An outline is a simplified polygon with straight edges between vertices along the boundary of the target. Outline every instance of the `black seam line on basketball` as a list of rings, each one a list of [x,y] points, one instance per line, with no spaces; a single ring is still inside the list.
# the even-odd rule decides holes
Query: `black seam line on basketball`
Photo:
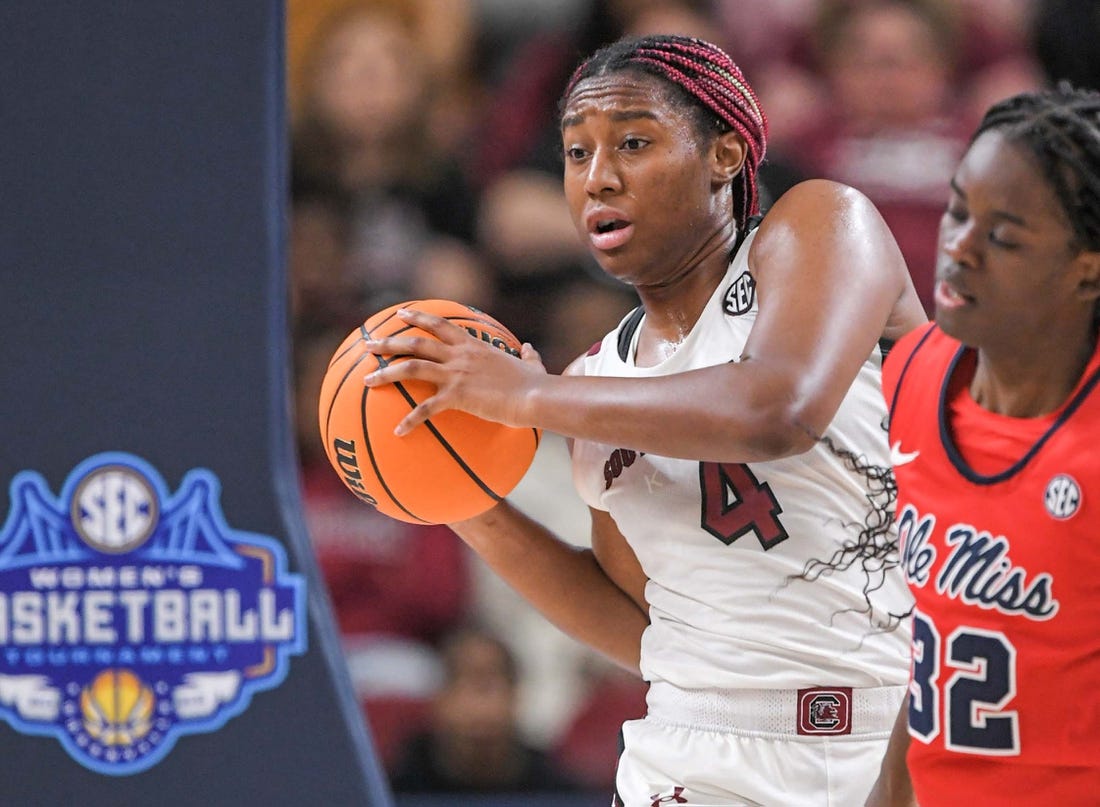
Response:
[[[330,399],[328,410],[326,414],[325,425],[324,443],[327,451],[329,443],[331,416],[341,388],[352,374],[357,366],[366,358],[372,355],[369,351],[365,351],[359,356],[347,370],[334,391]]]
[[[338,353],[334,354],[329,362],[328,367],[330,368],[356,348],[360,342],[364,341],[368,338],[364,330],[362,325],[359,325],[360,334],[359,338],[350,344],[344,349]]]
[[[438,430],[430,420],[426,420],[423,425],[427,427],[443,447],[466,473],[487,495],[495,501],[501,501],[503,497],[494,492],[465,462]],[[394,382],[395,386],[411,407],[415,408],[418,404],[401,382]]]
[[[357,347],[360,342],[364,341],[364,337],[360,335],[360,338],[351,344],[341,352],[333,356],[329,363],[330,368],[336,363],[342,359]]]
[[[426,524],[432,523],[412,512],[402,504],[388,485],[378,465],[371,443],[366,419],[367,396],[370,391],[370,387],[364,387],[360,405],[361,419],[361,429],[368,458],[374,471],[375,476],[392,502],[406,514],[420,522]]]

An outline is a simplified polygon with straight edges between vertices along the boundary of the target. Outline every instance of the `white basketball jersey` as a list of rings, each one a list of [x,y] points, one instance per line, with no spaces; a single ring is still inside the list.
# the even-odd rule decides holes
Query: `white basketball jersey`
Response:
[[[827,573],[812,580],[793,579],[804,572],[808,561],[829,561],[842,546],[855,542],[867,525],[892,517],[872,507],[881,486],[856,470],[840,455],[847,452],[866,465],[890,467],[881,383],[881,353],[877,347],[860,371],[823,439],[805,454],[774,461],[743,464],[702,463],[630,451],[611,445],[576,440],[573,455],[574,480],[581,497],[591,506],[610,513],[635,552],[649,580],[646,590],[651,622],[642,640],[641,671],[646,681],[665,681],[682,688],[798,688],[814,686],[874,686],[903,684],[907,681],[909,641],[905,625],[887,631],[888,613],[904,614],[911,603],[900,569],[890,570],[883,579],[874,560],[870,584],[859,559],[847,570]],[[758,311],[754,283],[746,261],[754,231],[747,237],[688,337],[673,355],[654,367],[636,367],[633,357],[640,321],[630,314],[583,363],[586,376],[652,377],[739,360]],[[869,620],[865,589],[876,609]]]

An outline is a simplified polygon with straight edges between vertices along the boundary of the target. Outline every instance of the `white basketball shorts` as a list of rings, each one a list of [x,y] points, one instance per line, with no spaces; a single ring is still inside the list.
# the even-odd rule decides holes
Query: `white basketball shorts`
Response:
[[[823,687],[803,690],[687,691],[657,682],[650,687],[647,717],[623,724],[623,749],[616,772],[616,804],[626,807],[665,807],[671,805],[739,807],[862,807],[879,772],[884,752],[906,688],[902,686],[861,689]]]

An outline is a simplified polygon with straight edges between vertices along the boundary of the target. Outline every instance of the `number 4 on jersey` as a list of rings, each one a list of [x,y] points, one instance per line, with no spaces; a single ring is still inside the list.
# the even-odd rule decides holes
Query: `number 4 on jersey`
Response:
[[[754,532],[762,547],[768,550],[790,537],[777,516],[783,511],[767,482],[761,483],[745,464],[702,462],[700,466],[701,504],[701,526],[728,546],[750,531]]]

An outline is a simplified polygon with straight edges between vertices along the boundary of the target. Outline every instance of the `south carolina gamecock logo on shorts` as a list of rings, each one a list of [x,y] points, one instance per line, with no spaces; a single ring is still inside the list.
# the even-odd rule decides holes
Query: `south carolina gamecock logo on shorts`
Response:
[[[802,689],[798,691],[798,720],[797,733],[801,735],[843,735],[851,733],[852,723],[852,691],[850,687]]]
[[[21,733],[55,737],[79,764],[101,774],[126,775],[146,770],[165,757],[180,735],[213,732],[247,708],[253,693],[278,686],[286,676],[290,655],[303,653],[306,645],[305,594],[302,576],[287,572],[284,547],[271,537],[230,529],[221,515],[218,478],[205,469],[190,470],[173,496],[151,466],[133,455],[114,452],[95,455],[75,468],[55,498],[40,473],[22,470],[11,482],[11,509],[0,536],[0,717]]]

